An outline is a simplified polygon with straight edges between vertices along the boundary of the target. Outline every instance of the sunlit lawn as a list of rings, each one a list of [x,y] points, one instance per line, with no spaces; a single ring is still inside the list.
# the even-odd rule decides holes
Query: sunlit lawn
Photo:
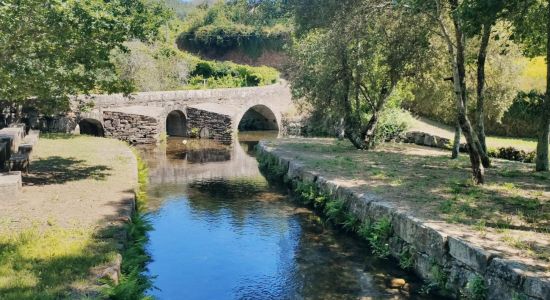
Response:
[[[384,198],[431,220],[442,220],[446,222],[465,225],[481,233],[491,230],[505,243],[525,251],[525,255],[550,262],[550,172],[534,173],[534,165],[500,160],[495,160],[493,168],[487,170],[486,177],[487,183],[482,186],[473,185],[471,181],[468,156],[463,155],[457,160],[450,160],[448,152],[406,144],[384,144],[374,151],[361,151],[354,149],[350,142],[328,139],[290,139],[270,142],[280,150],[286,151],[293,160],[303,162],[307,167],[331,178],[347,181],[352,187],[376,193]],[[532,240],[523,240],[511,234],[510,230],[528,233]]]
[[[487,146],[490,148],[513,147],[526,151],[536,151],[537,141],[534,139],[509,137],[487,136]],[[452,128],[443,124],[422,118],[418,118],[413,121],[411,128],[412,131],[420,131],[447,138],[452,140],[454,136],[454,132]],[[464,136],[461,142],[465,142]]]
[[[112,244],[94,237],[92,229],[65,229],[54,226],[47,229],[30,228],[20,232],[4,232],[0,234],[0,299],[68,299],[82,297],[82,290],[89,290],[90,269],[95,266],[103,264],[113,260],[116,254]]]
[[[33,185],[25,186],[23,192],[18,200],[10,199],[0,204],[0,276],[0,299],[77,299],[98,297],[99,285],[93,271],[105,268],[108,262],[112,262],[120,245],[120,224],[107,217],[116,212],[117,208],[108,206],[109,201],[116,201],[121,198],[120,189],[132,188],[135,183],[134,174],[135,164],[131,163],[133,155],[125,144],[119,141],[85,136],[57,135],[43,134],[40,139],[34,152],[29,175],[24,176],[24,183]]]

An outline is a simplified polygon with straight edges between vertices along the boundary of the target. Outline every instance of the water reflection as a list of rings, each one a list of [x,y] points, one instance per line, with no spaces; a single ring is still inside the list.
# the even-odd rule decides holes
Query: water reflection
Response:
[[[149,266],[151,274],[156,275],[155,284],[158,288],[150,293],[160,299],[409,299],[417,297],[409,295],[409,291],[415,288],[415,281],[387,263],[368,258],[366,245],[355,239],[335,232],[323,225],[311,211],[292,205],[283,191],[269,184],[259,173],[256,160],[250,153],[258,138],[254,134],[241,137],[241,143],[228,148],[203,142],[170,140],[165,148],[143,150],[149,163],[151,176],[150,207],[154,229],[150,234],[151,241],[149,248],[154,260]],[[406,279],[407,284],[391,287],[390,280],[397,277]],[[192,156],[202,158],[196,161],[189,154],[203,152]]]

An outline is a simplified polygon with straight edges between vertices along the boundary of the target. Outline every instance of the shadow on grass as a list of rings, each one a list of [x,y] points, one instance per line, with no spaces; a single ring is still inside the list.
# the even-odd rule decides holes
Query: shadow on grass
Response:
[[[40,138],[44,139],[57,140],[67,140],[74,139],[78,137],[78,135],[71,134],[67,133],[53,133],[45,132],[40,134]]]
[[[92,179],[102,181],[106,179],[110,174],[111,168],[103,165],[88,166],[85,161],[70,157],[68,158],[56,156],[52,156],[50,157],[36,160],[32,162],[29,174],[24,177],[24,182],[27,184],[42,185],[57,184],[88,179]]]
[[[404,210],[409,210],[419,217],[432,221],[444,221],[451,224],[464,224],[479,232],[484,232],[486,228],[492,228],[499,231],[514,230],[532,233],[536,232],[546,234],[550,232],[550,200],[548,196],[549,186],[546,173],[535,173],[532,165],[498,160],[494,160],[494,167],[487,170],[486,185],[476,186],[471,183],[471,179],[468,157],[462,154],[459,160],[450,160],[448,153],[428,148],[411,145],[397,145],[389,144],[374,151],[357,151],[350,147],[348,143],[326,140],[312,140],[310,141],[281,141],[282,146],[275,147],[284,150],[290,150],[289,157],[293,157],[331,178],[349,181],[354,189],[373,192]],[[543,260],[550,261],[550,249],[544,245],[545,241],[532,241],[533,248],[542,249]]]
[[[114,258],[117,245],[116,233],[121,232],[122,227],[115,228],[111,226],[101,230],[97,234],[103,237],[99,239],[93,234],[87,234],[75,229],[49,228],[43,231],[37,228],[28,229],[9,238],[5,236],[1,237],[4,241],[0,242],[0,276],[6,280],[0,287],[0,299],[80,299],[84,297],[95,297],[99,295],[97,286],[90,285],[89,278],[97,275],[90,272],[94,267],[105,265]],[[104,238],[110,234],[111,238]]]
[[[98,228],[94,229],[85,229],[77,227],[68,229],[56,226],[43,228],[33,227],[17,233],[4,232],[0,234],[0,276],[3,280],[0,285],[0,299],[4,300],[35,299],[47,300],[54,299],[101,299],[105,298],[100,291],[105,287],[103,283],[114,270],[116,256],[128,242],[128,236],[133,230],[128,222],[132,209],[133,199],[128,198],[121,201],[114,201],[108,204],[116,208],[113,214],[105,217],[97,222]]]

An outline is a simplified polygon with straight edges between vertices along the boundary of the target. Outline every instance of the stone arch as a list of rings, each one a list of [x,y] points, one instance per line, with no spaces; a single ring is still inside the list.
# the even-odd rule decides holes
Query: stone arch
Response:
[[[266,106],[261,104],[253,106],[246,111],[240,119],[238,126],[238,131],[249,131],[256,130],[260,131],[271,130],[279,130],[278,119],[273,110]]]
[[[104,128],[101,122],[95,119],[90,118],[86,118],[81,120],[80,120],[79,124],[78,122],[80,134],[101,137],[105,137]]]
[[[166,133],[168,136],[185,137],[187,136],[187,119],[185,115],[182,111],[178,110],[173,110],[167,115],[166,122]]]

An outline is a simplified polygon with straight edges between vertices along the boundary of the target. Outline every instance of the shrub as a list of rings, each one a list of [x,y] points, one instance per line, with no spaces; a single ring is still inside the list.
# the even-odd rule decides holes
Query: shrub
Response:
[[[244,87],[270,85],[277,82],[279,78],[279,72],[272,68],[268,67],[255,67],[235,64],[230,62],[222,62],[198,60],[194,68],[190,73],[190,79],[187,88],[191,89]]]
[[[410,128],[413,118],[411,114],[407,111],[399,108],[388,108],[382,112],[376,132],[376,142],[379,143],[392,140],[401,135]]]
[[[486,299],[486,296],[487,288],[484,281],[483,277],[479,276],[480,275],[475,275],[469,279],[467,283],[466,288],[464,295],[466,299],[477,300],[482,300]]]
[[[487,154],[491,157],[502,159],[522,162],[527,163],[533,163],[536,157],[536,152],[534,151],[528,152],[511,147],[504,147],[496,149],[489,149]]]

